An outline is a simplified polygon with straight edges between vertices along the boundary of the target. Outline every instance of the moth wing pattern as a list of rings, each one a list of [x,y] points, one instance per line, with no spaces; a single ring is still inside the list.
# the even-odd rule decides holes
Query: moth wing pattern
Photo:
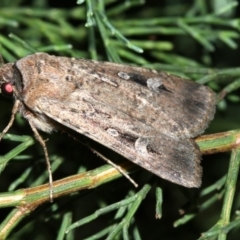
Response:
[[[203,132],[213,118],[215,112],[216,98],[212,90],[203,85],[198,84],[163,72],[158,72],[154,70],[107,62],[99,62],[91,60],[66,58],[53,56],[43,53],[31,55],[17,61],[16,65],[22,73],[24,87],[30,90],[29,83],[39,89],[43,90],[41,94],[49,93],[48,86],[55,88],[64,88],[57,98],[63,98],[68,95],[74,94],[77,89],[81,89],[99,101],[120,111],[126,112],[132,117],[153,126],[156,129],[161,129],[161,132],[182,138],[192,138],[197,136]],[[160,83],[154,87],[154,82]],[[20,70],[27,67],[27,71]],[[29,79],[35,79],[35,81],[29,81]]]
[[[106,146],[159,176],[173,182],[189,187],[198,187],[201,183],[200,150],[191,138],[201,134],[206,128],[213,117],[215,110],[216,98],[214,93],[209,88],[181,78],[153,70],[112,63],[53,56],[43,53],[35,53],[17,61],[13,67],[16,71],[20,72],[21,78],[16,79],[16,85],[21,93],[21,114],[32,122],[36,128],[49,132],[55,129],[53,122],[55,121],[80,133]]]
[[[167,134],[181,138],[193,138],[201,134],[208,127],[209,123],[213,118],[215,113],[216,99],[215,93],[209,88],[203,85],[198,84],[192,81],[181,78],[167,73],[139,67],[125,66],[121,64],[102,62],[100,64],[96,64],[95,70],[101,77],[114,76],[121,76],[122,72],[130,78],[124,81],[123,80],[124,76],[120,77],[118,82],[115,78],[111,81],[117,84],[122,91],[111,91],[112,95],[106,103],[109,104],[116,102],[121,107],[120,110],[127,111],[131,114],[132,117],[152,125],[155,129],[159,129]],[[128,89],[127,96],[128,104],[122,101],[123,92]],[[93,87],[87,90],[95,94],[97,90]],[[103,94],[100,100],[106,101]],[[103,71],[102,69],[108,69],[107,71]],[[138,82],[138,88],[136,85]]]
[[[90,102],[85,98],[85,104],[77,102],[73,103],[63,102],[56,107],[56,100],[47,98],[49,99],[40,98],[38,102],[40,110],[46,114],[50,119],[54,119],[61,124],[102,144],[120,154],[140,166],[163,178],[187,187],[199,187],[201,180],[201,169],[199,168],[200,160],[200,152],[194,141],[190,139],[184,139],[184,141],[177,139],[162,133],[136,120],[130,119],[125,113],[110,111],[109,106],[105,108],[102,104]],[[78,122],[74,121],[78,118]]]

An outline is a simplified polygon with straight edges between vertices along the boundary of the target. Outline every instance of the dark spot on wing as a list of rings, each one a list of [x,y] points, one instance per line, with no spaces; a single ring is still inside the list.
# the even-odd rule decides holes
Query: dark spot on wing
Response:
[[[172,91],[168,90],[163,84],[157,88],[160,90],[162,90],[172,93]]]
[[[130,77],[131,80],[135,82],[144,86],[148,86],[146,84],[146,78],[144,76],[134,73],[127,73]]]

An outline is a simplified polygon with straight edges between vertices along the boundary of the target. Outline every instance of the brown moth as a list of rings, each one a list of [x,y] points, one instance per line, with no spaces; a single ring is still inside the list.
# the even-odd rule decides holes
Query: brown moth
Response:
[[[4,64],[0,69],[0,80],[1,90],[3,94],[13,95],[15,102],[12,119],[3,132],[3,134],[11,127],[16,111],[27,119],[37,138],[44,148],[45,153],[47,157],[47,150],[44,142],[38,134],[37,129],[50,133],[54,130],[57,130],[57,126],[62,125],[88,137],[115,151],[138,165],[163,178],[186,187],[200,187],[202,170],[200,165],[201,153],[193,138],[201,134],[207,127],[215,114],[216,97],[214,92],[207,87],[166,73],[148,69],[113,63],[54,56],[43,53],[37,53],[23,58],[13,63]]]

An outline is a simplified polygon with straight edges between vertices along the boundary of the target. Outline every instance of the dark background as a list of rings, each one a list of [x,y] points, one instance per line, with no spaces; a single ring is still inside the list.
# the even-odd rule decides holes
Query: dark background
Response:
[[[17,226],[9,239],[56,239],[60,226],[63,214],[67,212],[72,212],[74,222],[91,214],[101,207],[123,200],[130,192],[137,193],[145,183],[151,184],[152,188],[142,203],[135,216],[133,223],[129,228],[129,238],[134,240],[134,228],[138,229],[142,239],[198,239],[202,232],[208,231],[219,219],[223,203],[221,198],[202,211],[198,209],[213,196],[218,194],[218,189],[201,199],[200,196],[201,191],[214,183],[227,173],[230,153],[221,153],[204,157],[202,162],[203,170],[203,183],[201,189],[187,189],[153,176],[145,170],[140,169],[130,176],[140,185],[137,190],[124,178],[117,180],[94,189],[54,201],[59,209],[53,210],[52,206],[47,204],[38,209]],[[88,49],[89,42],[85,25],[85,3],[77,6],[75,1],[0,1],[0,18],[18,21],[19,25],[14,27],[0,20],[0,36],[8,39],[16,47],[8,46],[1,38],[3,56],[6,61],[13,61],[31,53],[24,46],[17,42],[8,38],[8,34],[12,32],[38,50],[43,46],[67,44],[72,44],[73,50],[47,51],[51,54],[91,58]],[[179,34],[164,34],[156,31],[148,34],[132,34],[125,35],[129,40],[150,41],[154,43],[165,41],[172,44],[172,48],[168,50],[144,49],[144,53],[140,56],[150,63],[161,63],[165,66],[187,67],[191,66],[205,68],[206,72],[201,75],[187,75],[183,72],[172,71],[196,80],[204,76],[208,69],[239,67],[239,30],[220,24],[210,24],[203,22],[190,26],[205,29],[213,34],[202,36],[210,40],[214,48],[211,52],[187,33]],[[81,144],[75,139],[65,134],[58,132],[51,135],[42,133],[43,139],[49,139],[47,145],[50,156],[56,155],[64,159],[61,165],[54,175],[54,179],[59,179],[75,174],[77,169],[83,165],[88,171],[106,163],[99,158],[87,147]],[[109,15],[109,21],[117,28],[126,20],[131,21],[173,17],[187,19],[186,14],[193,6],[193,1],[173,0],[171,1],[147,1],[142,5],[133,7],[117,15]],[[37,143],[23,153],[31,157],[26,160],[11,160],[0,176],[0,192],[7,192],[10,184],[16,180],[28,167],[32,168],[31,175],[16,189],[29,187],[34,180],[46,170],[42,148]],[[216,116],[206,133],[216,133],[239,128],[239,93],[237,89],[218,105]],[[105,228],[114,222],[118,223],[122,219],[114,220],[115,212],[101,216],[88,224],[76,229],[73,239],[84,239]],[[5,127],[11,114],[12,100],[0,96],[0,130]],[[161,187],[163,191],[163,211],[161,220],[155,220],[155,186]],[[202,1],[205,10],[197,8],[196,15],[189,18],[195,19],[201,16],[203,20],[219,8],[210,1]],[[18,118],[9,133],[24,135],[33,135],[27,122]],[[237,35],[234,39],[237,48],[232,48],[218,38],[217,31],[232,31]],[[175,229],[172,224],[181,217],[179,212],[180,208],[187,213],[198,213],[192,220]],[[95,30],[96,42],[99,59],[108,60],[101,36],[97,28]],[[42,22],[52,24],[58,31],[58,38],[47,29],[34,25],[33,19],[39,18]],[[239,5],[219,18],[226,21],[226,23],[239,18]],[[0,144],[0,155],[5,154],[17,145],[14,141],[2,140]],[[222,88],[235,79],[230,77],[209,85],[218,93]],[[60,26],[56,18],[67,22],[74,31],[71,33]],[[228,239],[239,239],[239,229],[236,228],[228,234]],[[239,192],[237,188],[232,214],[239,208]],[[121,157],[100,147],[101,151],[113,160]],[[77,7],[82,9],[83,15],[76,17],[68,13]],[[106,7],[106,13],[124,1],[114,1]],[[179,28],[176,24],[164,25],[159,23],[154,27]],[[9,210],[2,208],[0,215],[1,221],[5,218]],[[51,15],[54,8],[64,12],[64,14]],[[27,8],[33,12],[27,14],[20,11]],[[123,63],[132,61],[122,56]],[[184,57],[184,61],[180,62],[179,57]],[[143,30],[149,27],[142,26]],[[76,137],[81,139],[81,135]]]

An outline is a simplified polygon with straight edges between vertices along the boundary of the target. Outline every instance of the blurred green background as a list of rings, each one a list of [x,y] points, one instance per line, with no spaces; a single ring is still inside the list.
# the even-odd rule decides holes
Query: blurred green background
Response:
[[[238,129],[240,125],[239,98],[239,70],[240,16],[239,1],[224,0],[214,1],[200,0],[192,1],[180,0],[158,1],[142,1],[138,0],[126,1],[82,1],[81,5],[74,0],[62,1],[44,0],[40,1],[0,0],[0,36],[1,52],[5,62],[12,62],[34,52],[41,51],[56,55],[69,56],[127,63],[162,70],[200,82],[205,83],[218,93],[229,86],[226,97],[219,102],[215,118],[206,133],[215,133]],[[10,235],[8,239],[57,239],[61,226],[62,219],[65,214],[71,213],[74,222],[91,214],[100,208],[112,204],[135,194],[147,183],[153,186],[133,217],[128,234],[129,239],[170,239],[199,239],[202,232],[208,232],[219,220],[223,208],[224,186],[218,188],[214,184],[227,174],[230,157],[230,153],[221,153],[203,157],[203,183],[201,189],[187,189],[158,178],[141,169],[130,176],[140,185],[137,190],[124,177],[95,189],[56,200],[53,205],[44,205],[20,223]],[[56,133],[50,135],[42,133],[43,139],[49,139],[47,145],[51,159],[61,159],[58,169],[54,173],[54,179],[60,179],[80,171],[93,169],[105,163],[88,148],[66,134]],[[37,178],[47,172],[42,149],[37,142],[18,157],[9,162],[0,174],[0,191],[5,192],[29,169],[29,174],[23,182],[17,185],[12,189],[29,188]],[[93,238],[94,235],[111,226],[120,222],[122,218],[116,216],[116,210],[100,217],[93,221],[74,230],[73,234],[63,239],[104,239],[107,235],[97,238]],[[13,101],[0,96],[0,129],[4,129],[10,117]],[[27,122],[18,116],[9,133],[20,135],[33,135]],[[155,216],[156,194],[156,186],[162,188],[163,197],[162,218],[157,220]],[[237,181],[232,209],[231,221],[238,220],[238,211],[240,203],[239,186]],[[4,155],[18,144],[4,139],[0,142],[0,155]],[[239,222],[228,232],[227,239],[239,239]],[[100,148],[100,151],[114,161],[121,158],[108,150]],[[192,218],[189,221],[185,219],[175,228],[174,223],[183,216],[183,212]],[[9,208],[1,208],[0,219],[3,220],[9,212]],[[215,186],[209,194],[203,196],[203,192],[211,186]],[[225,239],[215,234],[210,239]],[[123,239],[122,234],[114,239]],[[205,81],[208,76],[212,81]]]

